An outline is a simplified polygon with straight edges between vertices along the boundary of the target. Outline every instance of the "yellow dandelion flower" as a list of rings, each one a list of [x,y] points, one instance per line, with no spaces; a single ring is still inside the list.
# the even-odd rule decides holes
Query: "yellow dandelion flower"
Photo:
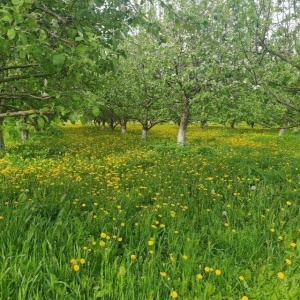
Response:
[[[245,280],[244,276],[241,275],[238,277],[240,281],[244,281]]]
[[[166,272],[160,272],[160,276],[162,277],[166,277],[167,273],[166,275]]]
[[[121,225],[121,227],[125,227],[125,223],[123,222],[119,225]]]
[[[246,296],[242,296],[244,297],[240,298],[240,300],[248,300],[250,299]]]
[[[103,232],[101,232],[100,237],[102,238],[106,238],[107,234]]]
[[[154,251],[153,250],[149,250],[149,254],[154,254]]]
[[[207,266],[204,268],[205,273],[206,272],[210,272],[211,268]]]
[[[69,261],[74,265],[77,264],[77,260],[73,258]]]
[[[170,255],[170,260],[171,262],[175,262],[177,260],[173,257],[175,256]]]
[[[182,258],[185,260],[189,259],[188,258],[188,256],[184,254],[183,256],[182,254]]]
[[[79,260],[81,264],[85,264],[86,260],[85,262],[85,259],[82,258]]]
[[[217,276],[221,275],[221,270],[217,269],[216,268],[215,273]]]
[[[172,291],[170,294],[171,298],[176,299],[174,298],[178,298],[178,293],[176,291]]]
[[[278,240],[283,240],[283,236],[278,236]]]
[[[290,201],[286,201],[286,205],[291,206],[292,203]]]
[[[120,242],[123,240],[120,236],[117,240]]]
[[[153,246],[154,245],[154,241],[153,240],[149,240],[148,243],[149,246]]]
[[[290,245],[293,249],[294,248],[298,245],[294,242],[291,242]]]
[[[278,278],[282,280],[282,278],[283,280],[285,276],[283,272],[278,272],[277,274]]]
[[[292,263],[293,262],[289,259],[285,259],[286,264],[291,265]]]
[[[138,257],[134,254],[133,254],[130,256],[131,260],[136,260],[137,258]]]
[[[103,241],[100,241],[99,244],[102,248],[103,247],[107,244]]]
[[[198,280],[199,278],[199,280],[203,279],[203,275],[202,274],[198,274],[196,276]]]
[[[274,233],[275,231],[274,227],[273,229],[272,227],[270,230],[271,233]]]
[[[76,263],[73,267],[73,270],[77,272],[78,271],[80,270],[80,266],[77,264]]]

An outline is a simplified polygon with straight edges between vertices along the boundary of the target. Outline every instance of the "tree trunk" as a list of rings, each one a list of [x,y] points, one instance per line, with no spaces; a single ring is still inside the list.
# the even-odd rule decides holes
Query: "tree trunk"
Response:
[[[186,141],[186,132],[188,124],[190,112],[189,109],[189,102],[186,102],[185,105],[185,109],[181,117],[180,123],[178,131],[177,140],[178,145],[185,145]]]
[[[235,120],[232,120],[230,123],[230,129],[233,130],[234,130]]]
[[[279,135],[278,133],[279,136],[283,136],[286,130],[285,128],[281,128],[279,131]]]
[[[252,130],[254,127],[255,123],[252,121],[247,123],[250,127]]]
[[[4,119],[2,118],[0,118],[0,153],[3,153],[5,150],[4,136],[3,131],[3,125]]]
[[[283,125],[281,129],[279,130],[279,134],[277,135],[282,136],[283,136],[285,132],[288,125],[286,122],[284,123],[283,124]]]
[[[207,120],[201,120],[200,123],[200,127],[203,131],[207,126]]]
[[[24,140],[28,140],[29,136],[29,130],[27,129],[23,129],[21,132],[21,139]]]
[[[293,132],[296,133],[299,131],[299,127],[297,126],[293,128]]]
[[[122,123],[121,128],[122,134],[125,134],[127,129],[126,123]]]
[[[142,130],[142,139],[146,140],[147,139],[147,135],[148,129],[144,128]]]

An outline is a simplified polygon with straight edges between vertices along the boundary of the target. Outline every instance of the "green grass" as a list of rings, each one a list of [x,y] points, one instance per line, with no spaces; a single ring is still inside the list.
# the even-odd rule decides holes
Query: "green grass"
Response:
[[[214,127],[201,132],[197,127],[189,127],[187,147],[180,147],[175,144],[176,127],[169,125],[158,126],[149,132],[148,142],[140,140],[140,128],[130,125],[127,135],[93,127],[66,126],[51,136],[35,136],[29,141],[8,140],[7,154],[0,160],[0,243],[1,247],[0,282],[0,299],[138,299],[200,299],[262,299],[300,299],[300,273],[299,174],[300,166],[299,155],[300,137],[291,133],[281,138],[271,131],[238,129],[234,132]],[[277,276],[280,271],[284,274],[283,280]]]

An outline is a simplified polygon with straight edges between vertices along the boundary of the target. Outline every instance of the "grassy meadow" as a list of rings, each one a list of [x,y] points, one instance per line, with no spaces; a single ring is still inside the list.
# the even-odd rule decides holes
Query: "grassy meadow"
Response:
[[[0,249],[1,253],[0,276],[0,299],[23,300],[61,299],[65,300],[84,299],[126,300],[209,299],[255,300],[300,299],[300,187],[300,135],[290,132],[286,136],[278,137],[277,131],[240,128],[233,132],[220,128],[209,128],[204,131],[195,126],[189,127],[187,147],[176,146],[176,126],[166,125],[156,126],[151,130],[147,141],[142,140],[140,126],[130,125],[125,136],[118,129],[114,132],[96,127],[74,125],[55,129],[51,135],[39,134],[25,142],[7,137],[7,152],[0,160]]]

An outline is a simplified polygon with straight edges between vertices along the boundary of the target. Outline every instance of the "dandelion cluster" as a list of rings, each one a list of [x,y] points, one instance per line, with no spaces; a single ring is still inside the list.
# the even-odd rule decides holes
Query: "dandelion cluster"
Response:
[[[63,295],[77,299],[82,295],[88,299],[104,298],[117,299],[137,299],[141,296],[148,299],[198,299],[206,294],[206,299],[235,298],[245,300],[254,298],[257,294],[284,298],[288,291],[296,300],[300,294],[300,288],[292,282],[297,282],[299,266],[299,231],[297,203],[299,195],[300,162],[298,152],[299,140],[276,140],[276,134],[270,131],[261,131],[228,133],[217,127],[202,132],[194,125],[189,130],[189,145],[179,148],[170,139],[177,130],[175,126],[165,125],[154,127],[147,143],[140,140],[138,126],[130,125],[127,136],[94,127],[86,127],[75,125],[61,128],[61,137],[52,137],[43,141],[33,141],[31,146],[25,147],[15,142],[8,144],[9,154],[0,159],[0,174],[1,190],[0,215],[1,239],[6,257],[1,268],[4,275],[9,267],[15,271],[10,274],[10,279],[3,279],[3,298],[11,298],[10,286],[17,295],[17,286],[21,286],[20,273],[28,283],[28,291],[37,291],[30,298],[52,298],[58,291]],[[41,278],[31,273],[41,269],[48,275]],[[8,282],[15,282],[14,287]],[[60,149],[65,149],[62,155]]]

